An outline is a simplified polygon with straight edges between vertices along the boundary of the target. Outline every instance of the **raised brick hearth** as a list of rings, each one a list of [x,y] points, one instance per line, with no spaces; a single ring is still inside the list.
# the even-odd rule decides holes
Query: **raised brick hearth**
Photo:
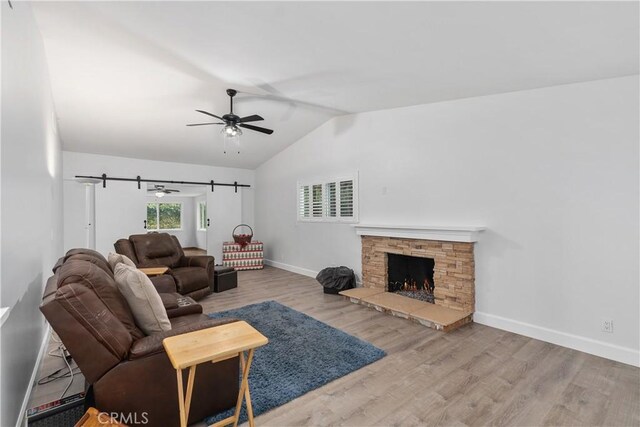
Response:
[[[468,242],[429,240],[362,235],[362,283],[364,287],[386,290],[388,281],[387,257],[388,253],[431,258],[435,260],[433,280],[435,284],[434,296],[435,304],[445,307],[470,313],[475,312],[475,280],[474,243]]]

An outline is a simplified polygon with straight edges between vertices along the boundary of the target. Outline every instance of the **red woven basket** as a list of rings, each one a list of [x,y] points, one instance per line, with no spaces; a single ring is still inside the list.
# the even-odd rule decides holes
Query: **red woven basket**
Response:
[[[252,241],[253,235],[253,231],[251,227],[249,225],[245,224],[238,224],[234,229],[232,233],[235,243],[239,244],[244,247],[246,245]],[[246,226],[251,230],[251,234],[236,234],[235,232],[237,228],[242,226]]]

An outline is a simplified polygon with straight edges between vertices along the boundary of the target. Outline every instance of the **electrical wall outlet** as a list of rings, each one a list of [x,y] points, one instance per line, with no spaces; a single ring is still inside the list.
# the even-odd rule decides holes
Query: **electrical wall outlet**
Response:
[[[613,320],[609,318],[602,318],[601,321],[601,331],[604,332],[609,333],[613,333],[613,327],[614,329]]]

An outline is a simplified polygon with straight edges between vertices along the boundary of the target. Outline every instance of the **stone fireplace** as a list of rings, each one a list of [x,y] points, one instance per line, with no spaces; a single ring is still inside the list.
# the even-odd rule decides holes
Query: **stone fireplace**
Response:
[[[433,274],[433,293],[434,303],[449,308],[470,312],[475,311],[475,269],[473,249],[473,243],[372,236],[362,236],[362,282],[364,287],[377,288],[389,291],[389,280],[388,271],[389,255],[397,254],[414,257],[434,259]]]
[[[362,287],[344,291],[340,293],[354,302],[397,316],[409,319],[439,330],[449,331],[472,321],[472,317],[475,310],[475,272],[474,245],[483,227],[426,227],[362,225],[353,225],[362,241]]]

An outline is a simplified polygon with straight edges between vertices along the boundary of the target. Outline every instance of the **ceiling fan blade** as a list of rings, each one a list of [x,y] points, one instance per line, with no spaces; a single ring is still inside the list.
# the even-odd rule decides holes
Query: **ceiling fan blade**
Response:
[[[218,116],[208,112],[201,110],[194,110],[203,114],[205,114],[211,116],[220,120],[224,121],[224,119]]]
[[[250,116],[244,117],[239,119],[238,122],[239,123],[243,123],[259,121],[265,120],[260,116],[258,115],[252,115]]]
[[[270,135],[274,132],[273,130],[251,125],[245,124],[240,124],[237,126],[244,128],[256,131]]]
[[[168,193],[180,192],[180,190],[170,189],[166,189],[168,190],[164,190]]]
[[[195,126],[212,125],[223,125],[226,123],[198,123],[196,124],[188,124],[185,126]]]

